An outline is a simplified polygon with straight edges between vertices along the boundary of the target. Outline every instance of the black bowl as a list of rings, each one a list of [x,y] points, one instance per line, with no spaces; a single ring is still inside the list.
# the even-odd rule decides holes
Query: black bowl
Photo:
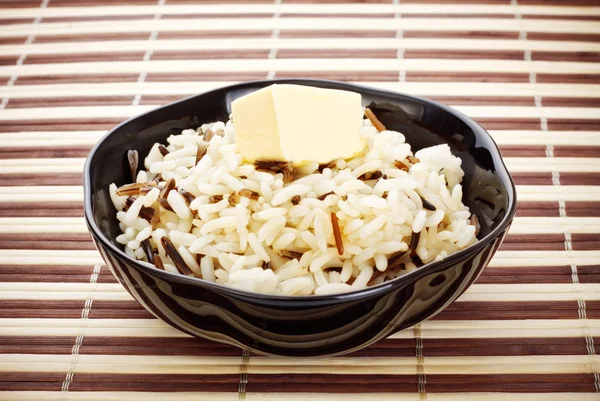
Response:
[[[215,90],[175,102],[124,122],[102,138],[89,155],[84,169],[85,209],[86,221],[98,250],[117,279],[146,309],[169,324],[188,334],[242,347],[263,354],[298,356],[343,354],[357,350],[437,314],[463,293],[476,279],[499,247],[515,214],[516,202],[515,188],[494,141],[484,129],[467,117],[453,109],[427,99],[339,82],[316,80],[271,80],[239,84]],[[129,181],[125,164],[127,149],[137,149],[143,158],[155,142],[164,142],[168,136],[207,122],[228,120],[232,100],[273,83],[289,83],[354,91],[362,94],[363,104],[371,108],[387,128],[403,133],[414,150],[442,143],[449,144],[454,154],[461,158],[464,171],[463,200],[477,216],[481,225],[479,242],[438,262],[428,264],[400,278],[363,290],[339,295],[294,297],[265,295],[241,291],[198,279],[166,272],[128,257],[115,240],[120,231],[108,190],[110,182],[121,186]]]

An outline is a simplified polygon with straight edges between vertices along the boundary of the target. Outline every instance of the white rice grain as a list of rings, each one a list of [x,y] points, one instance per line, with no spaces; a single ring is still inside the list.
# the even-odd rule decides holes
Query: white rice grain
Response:
[[[271,203],[274,207],[282,204],[290,200],[294,196],[299,196],[304,194],[310,191],[310,187],[306,185],[296,184],[292,184],[275,192]]]
[[[177,215],[181,219],[187,219],[191,216],[190,210],[185,200],[181,194],[175,190],[169,192],[167,197],[167,201],[173,210]]]
[[[343,293],[351,291],[355,288],[347,284],[343,283],[328,283],[318,287],[315,291],[315,295],[327,295]]]
[[[412,228],[413,232],[418,233],[422,230],[425,224],[426,220],[426,212],[425,210],[421,210],[417,215],[414,220],[412,226]]]

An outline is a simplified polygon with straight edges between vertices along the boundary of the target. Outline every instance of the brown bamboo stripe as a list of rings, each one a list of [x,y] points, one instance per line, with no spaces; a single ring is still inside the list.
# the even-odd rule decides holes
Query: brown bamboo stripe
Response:
[[[0,65],[11,65],[15,64],[18,59],[18,57],[12,56],[0,56]]]
[[[24,6],[29,7],[37,7],[41,4],[38,1],[34,0],[25,0],[21,1],[17,0],[5,0],[1,3],[3,8],[10,8],[12,7],[16,8],[20,8]]]
[[[499,118],[479,118],[475,120],[487,130],[535,130],[539,128],[541,121],[535,118],[526,118],[510,119],[510,120]]]
[[[127,0],[123,1],[105,0],[94,0],[90,1],[80,0],[52,0],[52,7],[57,7],[66,6],[70,7],[79,6],[93,6],[112,5],[116,4],[123,5],[153,5],[157,3],[152,0]]]
[[[365,31],[343,30],[299,30],[281,29],[279,36],[281,38],[355,38],[391,38],[395,37],[395,31]]]
[[[577,217],[595,217],[600,216],[600,202],[566,202],[566,212],[568,216]]]
[[[561,76],[558,74],[553,74],[541,73],[536,75],[537,83],[574,83],[589,84],[600,83],[600,74],[570,74],[567,76]]]
[[[42,336],[17,337],[5,336],[0,336],[0,353],[5,354],[70,354],[75,337],[65,336],[60,337]],[[4,372],[0,381],[5,377],[6,372]],[[28,374],[24,374],[23,379],[27,377]]]
[[[17,37],[19,36],[15,37],[12,37],[0,38],[0,45],[5,45],[22,44],[27,38],[27,36]]]
[[[279,49],[276,54],[276,58],[371,58],[375,59],[380,58],[397,58],[397,51],[393,49],[321,49],[317,50],[305,49]]]
[[[600,146],[579,147],[571,146],[556,146],[554,152],[554,156],[557,157],[600,157]],[[598,142],[600,145],[600,138],[598,138]]]
[[[312,77],[320,79],[327,79],[345,81],[375,81],[373,82],[384,81],[397,80],[399,74],[395,72],[358,71],[341,71],[337,72],[333,71],[329,72],[317,71],[300,71],[296,72],[292,71],[280,71],[275,74],[275,78],[301,78]]]
[[[70,185],[81,185],[82,181],[82,177],[80,173],[73,173],[75,174],[66,173],[56,174],[25,174],[16,176],[11,174],[3,175],[5,174],[0,174],[0,180],[3,186],[20,186],[24,185],[33,186]]]
[[[137,374],[129,375],[107,374],[78,374],[74,381],[70,387],[70,391],[133,391],[178,392],[187,392],[191,391],[200,392],[236,392],[238,388],[239,378],[239,374],[221,375],[178,375],[174,374],[158,375],[151,375]]]
[[[145,82],[161,82],[184,81],[234,81],[257,80],[263,79],[267,76],[267,71],[263,72],[244,72],[234,73],[220,72],[214,71],[216,72],[209,72],[203,73],[203,72],[188,74],[156,73],[149,73],[146,78]]]
[[[363,3],[372,4],[387,3],[391,3],[391,0],[362,0],[358,1],[351,1],[348,3]],[[322,2],[315,0],[288,0],[287,3],[292,3],[303,4],[307,3],[311,4],[312,3],[317,4]],[[346,0],[327,0],[322,3],[332,3],[330,4],[339,3],[346,3]],[[176,2],[188,2],[191,0],[173,0]]]
[[[545,146],[539,145],[522,146],[516,145],[505,145],[501,147],[501,152],[503,157],[545,157]]]
[[[77,97],[55,98],[27,98],[23,99],[13,98],[9,98],[6,108],[19,108],[42,107],[63,107],[70,106],[74,107],[83,106],[114,105],[131,105],[134,95],[130,96],[96,97]]]
[[[490,338],[480,339],[476,338],[454,339],[450,348],[446,339],[424,339],[424,357],[439,357],[516,356],[539,355],[586,355],[585,339],[578,337],[571,338],[506,338],[500,339]],[[239,350],[234,347],[195,338],[120,337],[87,337],[80,351],[82,355],[136,355],[159,356],[239,356]],[[69,337],[0,337],[0,349],[4,349],[10,353],[34,353],[63,354]],[[381,341],[365,349],[353,353],[352,357],[407,357],[414,356],[414,339],[390,339]],[[34,347],[32,352],[23,352],[29,344]],[[42,348],[47,346],[47,352]]]
[[[493,59],[504,60],[508,59],[517,60],[521,60],[523,56],[523,51],[457,51],[425,50],[414,50],[410,49],[405,51],[404,58],[443,59]]]
[[[253,392],[342,393],[365,391],[366,386],[370,393],[409,392],[415,391],[418,379],[417,375],[349,375],[323,374],[284,374],[270,375],[250,374],[248,390]],[[594,391],[593,375],[578,374],[522,375],[478,375],[474,378],[463,375],[428,375],[428,393],[446,393],[463,392],[466,385],[472,392],[590,392]],[[73,391],[102,391],[203,392],[235,392],[240,375],[220,375],[132,374],[124,375],[79,373],[69,389]],[[46,373],[30,373],[25,376],[13,374],[7,377],[2,384],[12,391],[57,391],[56,386],[59,375]]]
[[[584,284],[592,284],[600,282],[600,265],[595,266],[578,266],[578,274],[580,274],[580,282]],[[598,249],[597,245],[594,249]]]
[[[427,96],[431,99],[440,102],[440,103],[460,105],[494,105],[517,106],[534,106],[534,98],[530,96],[517,97],[515,96],[483,96],[479,97],[451,96]]]
[[[533,51],[532,54],[532,60],[562,61],[594,62],[600,61],[600,53],[594,52],[578,52],[566,54],[557,52],[551,52]]]
[[[35,20],[31,18],[7,19],[5,19],[0,16],[0,26],[12,25],[17,24],[27,24],[31,23]],[[0,3],[0,6],[2,6],[2,3]]]
[[[50,373],[44,373],[28,372],[24,374],[20,373],[12,373],[8,372],[4,377],[0,379],[0,388],[5,391],[60,391],[61,389],[65,374],[64,372]]]
[[[528,39],[533,40],[565,41],[571,41],[594,42],[600,42],[600,34],[585,34],[563,33],[552,33],[532,32],[528,32]]]
[[[65,234],[60,234],[61,238],[57,238],[57,234],[37,234],[26,237],[15,234],[5,235],[7,234],[0,234],[0,249],[31,249],[74,250],[92,250],[96,249],[89,237],[85,238],[82,240],[73,240],[69,241],[64,239]],[[2,279],[0,276],[0,282]],[[87,278],[89,279],[89,274]]]
[[[552,178],[552,173],[513,173],[512,177],[514,181],[517,185],[553,185]]]
[[[0,268],[0,282],[16,283],[17,282],[26,283],[30,282],[45,283],[88,283],[94,267],[82,266],[74,266],[62,267],[63,271],[58,270],[55,265],[51,267],[45,266],[27,266],[27,272],[22,266],[18,267],[3,264]],[[107,284],[118,284],[117,279],[112,275],[108,269],[104,269],[105,271],[98,275],[97,282]]]
[[[251,59],[260,59],[267,58],[269,54],[269,50],[241,50],[209,50],[187,51],[170,51],[158,50],[153,52],[152,56],[152,60],[194,60],[217,59],[225,59],[229,58],[242,59],[246,58]]]
[[[578,306],[576,302],[552,301],[545,302],[537,301],[523,301],[521,302],[491,302],[487,303],[469,302],[464,302],[452,304],[439,314],[432,318],[432,320],[443,320],[447,321],[454,320],[509,320],[532,319],[578,319]],[[594,308],[590,308],[590,312],[597,317],[599,311]]]
[[[600,107],[600,98],[587,98],[583,99],[579,98],[552,97],[543,96],[543,102],[544,106],[571,107]]]
[[[360,13],[338,13],[340,14],[335,14],[336,18],[394,18],[395,14],[393,13],[362,14]],[[283,12],[279,14],[281,19],[290,18],[311,18],[315,19],[320,18],[329,18],[331,15],[323,14],[300,13],[294,12]],[[404,13],[402,15],[406,17],[413,16],[415,15]]]
[[[102,15],[104,9],[100,8],[97,15],[93,16],[86,15],[60,16],[51,15],[43,18],[43,22],[70,22],[103,21],[140,20],[147,19],[152,16],[153,12],[146,9],[140,8],[139,14],[115,15]],[[480,10],[471,12],[454,12],[450,11],[445,13],[407,12],[401,12],[402,18],[422,18],[435,19],[462,18],[515,19],[514,13],[505,13]],[[391,12],[381,12],[375,13],[370,10],[366,12],[355,11],[349,12],[343,8],[339,8],[340,12],[334,14],[330,13],[315,13],[288,11],[280,11],[280,18],[309,18],[314,19],[335,17],[340,18],[394,18],[395,14]],[[241,18],[245,19],[262,18],[268,18],[273,16],[273,12],[244,12],[234,13],[228,12],[220,13],[211,11],[204,13],[167,13],[162,15],[162,20],[188,18]],[[527,14],[521,14],[522,19],[530,19],[584,21],[598,21],[600,17],[596,15],[570,15],[548,14]],[[0,24],[20,24],[31,23],[34,19],[24,18],[10,18],[6,19],[0,18]],[[186,3],[197,5],[193,0]],[[170,5],[178,3],[171,0]],[[54,7],[53,0],[49,6]],[[85,6],[90,4],[86,1]],[[0,3],[0,9],[3,3]]]
[[[560,177],[561,185],[567,186],[572,185],[600,185],[600,173],[570,173],[561,172]],[[513,173],[512,175],[513,179],[517,185],[553,185],[552,178],[552,173]],[[568,191],[568,188],[564,189]]]
[[[92,130],[108,130],[115,126],[123,120],[120,119],[99,118],[91,120],[84,119],[52,120],[31,122],[23,120],[17,121],[4,121],[0,122],[0,132],[31,131],[74,131],[81,130],[85,131]]]
[[[148,39],[148,32],[125,32],[123,33],[102,33],[74,35],[67,34],[55,35],[44,35],[35,37],[34,43],[74,42],[80,43],[109,40],[123,40]]]
[[[510,14],[490,13],[481,14],[479,13],[456,13],[434,14],[409,12],[405,13],[401,13],[402,18],[429,18],[433,19],[456,18],[482,18],[505,19],[513,19],[514,15]],[[573,17],[568,19],[574,19]]]
[[[548,130],[579,130],[583,131],[600,129],[600,120],[592,120],[586,121],[574,120],[570,120],[557,119],[553,120],[548,120]]]
[[[467,381],[469,390],[475,392],[481,391],[500,392],[568,392],[595,392],[594,377],[592,374],[579,374],[519,375],[487,375],[473,379],[467,378],[463,375],[435,375],[427,374],[428,381],[427,388],[429,393],[458,392],[463,391]]]
[[[274,13],[246,13],[228,14],[204,13],[202,14],[173,14],[163,15],[160,19],[166,20],[173,19],[173,20],[193,18],[201,18],[205,19],[218,18],[242,18],[246,19],[257,18],[270,18],[274,16]],[[352,16],[357,16],[353,14]]]
[[[600,185],[600,175],[593,173],[588,174],[586,173],[561,173],[560,176],[561,185],[566,185],[564,186],[573,185],[593,185],[597,186]],[[564,189],[568,191],[568,188]]]
[[[519,0],[519,5],[546,5],[569,6],[594,6],[598,4],[593,0],[572,0],[574,1],[568,0]]]
[[[0,217],[83,217],[83,202],[51,202],[43,204],[33,203],[21,203],[17,204],[3,203],[0,202]]]
[[[260,31],[228,30],[226,31],[206,31],[166,32],[161,32],[157,35],[161,39],[199,39],[203,38],[208,39],[221,39],[244,38],[267,38],[271,37],[271,30]]]
[[[65,22],[74,22],[97,21],[114,21],[141,20],[146,19],[150,16],[146,15],[97,15],[93,16],[84,16],[66,17],[54,16],[44,17],[42,21],[50,23]],[[231,16],[232,18],[235,16]]]
[[[124,82],[136,82],[138,74],[104,74],[100,75],[92,74],[84,74],[64,76],[50,75],[46,75],[41,71],[39,76],[19,77],[14,86],[23,85],[36,85],[70,83],[101,83]]]
[[[518,39],[518,32],[508,32],[486,31],[472,31],[469,30],[465,31],[453,31],[449,32],[445,31],[405,31],[402,37],[409,38],[443,38],[466,39]]]
[[[269,375],[249,374],[248,392],[275,392],[342,393],[363,391],[367,388],[370,393],[407,392],[414,392],[417,385],[418,375],[350,375],[346,376],[333,374],[283,374]],[[578,374],[566,375],[477,375],[477,380],[471,380],[471,376],[455,375],[437,375],[427,374],[427,393],[443,393],[464,392],[466,386],[472,392],[522,392],[526,391],[559,392],[571,391],[578,392],[587,392],[594,391],[594,381],[593,375]]]
[[[182,98],[181,96],[175,95],[146,95],[141,97],[140,105],[158,105],[156,106],[167,104],[173,102]]]
[[[60,63],[106,61],[136,61],[141,59],[144,55],[145,51],[140,51],[136,52],[121,53],[83,54],[59,55],[28,55],[23,64],[37,64]]]
[[[504,82],[522,83],[529,82],[529,78],[528,74],[520,73],[485,73],[445,72],[441,71],[437,72],[422,72],[408,71],[406,74],[406,80],[409,82],[433,82],[437,81],[444,82]]]
[[[522,15],[523,20],[524,19],[533,19],[556,20],[562,20],[566,17],[562,16],[556,15]],[[582,16],[570,16],[569,19],[571,20],[594,21],[600,20],[598,16],[589,15],[591,16],[580,15]],[[496,18],[498,17],[493,17]]]
[[[585,347],[585,339],[575,337],[571,338],[514,338],[498,339],[494,338],[478,339],[454,339],[452,347],[448,347],[447,339],[424,339],[424,348],[425,356],[433,357],[450,356],[500,356],[504,355],[508,356],[527,355],[584,355],[588,353]]]

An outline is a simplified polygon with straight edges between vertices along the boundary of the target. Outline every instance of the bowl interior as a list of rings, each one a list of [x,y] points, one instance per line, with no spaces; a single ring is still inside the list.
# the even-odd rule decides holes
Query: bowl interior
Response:
[[[86,203],[91,202],[91,215],[105,238],[120,249],[115,240],[120,231],[107,187],[114,182],[119,186],[129,182],[126,152],[131,149],[139,150],[141,168],[143,160],[155,142],[165,143],[168,136],[179,133],[185,128],[195,128],[203,123],[228,120],[231,102],[240,96],[273,83],[294,83],[320,87],[351,90],[361,94],[364,106],[370,107],[387,128],[403,133],[414,151],[433,145],[448,143],[454,154],[461,158],[465,176],[463,180],[463,202],[478,216],[481,227],[479,238],[483,238],[505,221],[509,214],[514,213],[514,187],[494,142],[480,126],[451,108],[426,99],[338,82],[314,80],[277,80],[251,82],[223,88],[178,101],[127,121],[115,128],[102,139],[90,155],[85,173]]]

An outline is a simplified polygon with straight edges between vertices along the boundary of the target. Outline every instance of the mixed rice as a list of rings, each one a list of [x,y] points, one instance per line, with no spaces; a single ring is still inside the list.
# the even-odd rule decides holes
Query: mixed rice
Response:
[[[246,291],[286,295],[321,295],[359,290],[401,276],[425,263],[439,260],[476,242],[478,227],[476,219],[462,202],[462,177],[461,160],[453,155],[446,144],[420,150],[414,154],[401,133],[387,130],[367,108],[361,133],[366,145],[362,153],[349,160],[338,159],[326,165],[310,163],[295,168],[290,163],[273,161],[245,163],[236,148],[234,127],[231,121],[206,124],[195,130],[189,129],[167,138],[168,145],[155,144],[144,161],[145,169],[136,174],[138,159],[135,150],[128,153],[134,182],[118,188],[112,183],[110,191],[122,232],[116,239],[131,257],[151,263],[157,268],[215,282]]]

